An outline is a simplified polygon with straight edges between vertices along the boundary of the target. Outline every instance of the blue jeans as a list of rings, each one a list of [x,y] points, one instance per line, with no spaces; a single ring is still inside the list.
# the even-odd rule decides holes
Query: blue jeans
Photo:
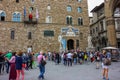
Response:
[[[42,79],[40,78],[44,79],[45,67],[46,66],[42,66],[40,63],[39,65],[40,73],[39,78]]]
[[[74,64],[77,64],[77,58],[72,59],[74,60]]]
[[[6,72],[9,73],[9,69],[10,63],[8,62],[6,62]]]

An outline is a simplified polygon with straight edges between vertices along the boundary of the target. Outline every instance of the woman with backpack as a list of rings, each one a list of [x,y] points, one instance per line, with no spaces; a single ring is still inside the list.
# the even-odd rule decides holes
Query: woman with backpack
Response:
[[[103,62],[102,62],[103,74],[103,79],[105,80],[109,80],[108,75],[109,69],[110,61],[105,55]],[[106,55],[106,51],[105,53],[102,54]]]
[[[40,56],[39,54],[37,58],[38,62],[39,66],[38,66],[40,70],[40,73],[38,77],[38,80],[43,79],[44,79],[45,68],[45,64],[44,65],[42,64],[44,60],[45,63],[45,60],[46,60],[44,54],[43,56],[43,52],[40,52]]]

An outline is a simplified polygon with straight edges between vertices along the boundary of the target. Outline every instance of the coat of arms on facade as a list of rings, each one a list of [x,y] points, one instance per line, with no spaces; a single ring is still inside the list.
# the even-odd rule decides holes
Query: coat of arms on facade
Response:
[[[78,29],[71,26],[67,26],[69,27],[62,28],[61,31],[62,35],[67,36],[75,36],[79,35],[79,30]]]

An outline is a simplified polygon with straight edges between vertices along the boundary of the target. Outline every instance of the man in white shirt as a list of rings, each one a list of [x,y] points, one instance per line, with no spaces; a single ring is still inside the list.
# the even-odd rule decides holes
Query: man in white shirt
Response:
[[[68,52],[67,57],[68,62],[67,62],[69,67],[69,65],[72,66],[72,58],[73,54],[70,52]]]

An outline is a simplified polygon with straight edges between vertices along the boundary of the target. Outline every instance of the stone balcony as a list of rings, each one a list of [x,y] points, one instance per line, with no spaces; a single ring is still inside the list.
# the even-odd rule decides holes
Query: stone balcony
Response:
[[[27,24],[37,24],[38,22],[39,21],[35,18],[31,19],[33,20],[25,19],[24,18],[24,23]]]

